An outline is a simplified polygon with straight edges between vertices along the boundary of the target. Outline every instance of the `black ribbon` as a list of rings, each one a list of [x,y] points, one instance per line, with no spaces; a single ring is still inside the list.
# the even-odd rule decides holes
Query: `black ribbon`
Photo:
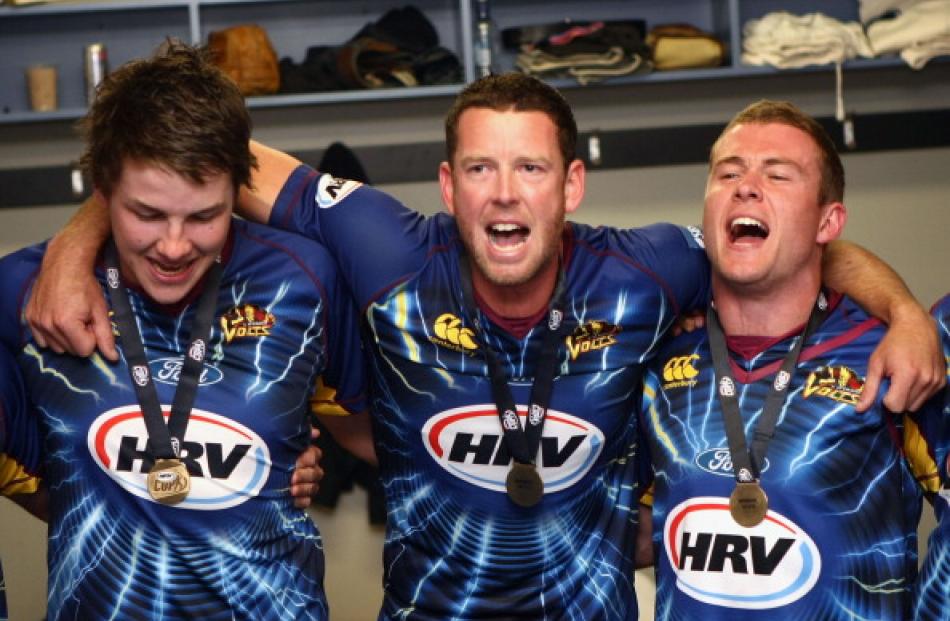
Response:
[[[804,343],[812,332],[823,322],[828,310],[828,304],[823,292],[819,294],[804,331],[786,356],[766,398],[760,418],[753,432],[752,449],[748,448],[737,396],[737,386],[729,368],[729,356],[724,333],[716,311],[711,304],[707,311],[707,328],[713,362],[716,373],[717,389],[735,477],[738,482],[746,483],[759,480],[768,445],[773,437],[781,409],[785,401]]]
[[[189,345],[185,355],[174,397],[170,416],[166,426],[142,341],[127,292],[121,281],[118,257],[114,242],[110,241],[105,250],[108,290],[130,374],[149,437],[147,449],[154,459],[175,459],[179,457],[180,444],[185,434],[190,414],[196,395],[216,306],[222,270],[220,260],[215,261],[207,273],[203,292],[190,328]]]
[[[474,297],[470,263],[464,251],[460,251],[459,259],[461,282],[466,314],[476,329],[476,337],[487,364],[492,388],[492,394],[509,452],[516,461],[523,464],[534,464],[540,443],[543,428],[551,398],[556,371],[558,343],[566,329],[567,323],[564,319],[563,305],[565,294],[565,278],[563,270],[559,269],[557,283],[548,308],[546,332],[543,337],[531,392],[529,408],[525,426],[521,425],[505,371],[492,348],[481,335],[482,330]]]

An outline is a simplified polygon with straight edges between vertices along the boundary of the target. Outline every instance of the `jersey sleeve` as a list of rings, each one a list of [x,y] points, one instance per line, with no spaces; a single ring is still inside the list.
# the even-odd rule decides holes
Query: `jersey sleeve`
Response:
[[[0,340],[13,352],[19,351],[27,341],[28,334],[21,318],[22,310],[28,299],[29,293],[45,251],[45,244],[20,249],[0,258],[0,290],[4,293],[0,298]]]
[[[383,192],[359,182],[336,178],[302,165],[293,172],[282,189],[271,213],[269,224],[316,240],[327,248],[339,265],[343,278],[352,291],[360,308],[371,302],[379,291],[415,271],[428,254],[433,223]]]
[[[685,227],[669,224],[656,224],[643,228],[622,230],[618,232],[619,243],[623,252],[639,263],[642,268],[654,276],[681,313],[704,308],[710,297],[710,268],[706,254],[701,230],[696,227]]]
[[[319,378],[310,402],[312,414],[320,415],[344,415],[363,412],[368,409],[366,367],[359,331],[359,315],[350,295],[338,279],[336,285],[329,293],[327,354],[324,372]]]
[[[931,494],[950,489],[950,473],[947,468],[950,457],[950,389],[946,388],[930,399],[920,411],[910,415],[905,423],[905,451],[912,470],[925,491]],[[946,296],[933,307],[932,312],[938,326],[946,360],[950,363],[950,296]],[[942,509],[946,503],[936,503],[937,507]]]
[[[6,347],[0,347],[0,494],[6,496],[36,492],[39,485],[39,472],[42,461],[42,444],[38,418],[30,412],[23,383],[13,355]]]

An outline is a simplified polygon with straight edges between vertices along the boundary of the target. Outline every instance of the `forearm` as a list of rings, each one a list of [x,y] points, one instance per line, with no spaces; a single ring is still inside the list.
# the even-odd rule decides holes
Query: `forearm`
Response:
[[[241,187],[235,211],[246,219],[261,223],[267,223],[273,206],[281,190],[292,172],[302,163],[298,160],[287,154],[252,140],[250,144],[251,151],[257,160],[257,168],[252,171],[251,187]]]
[[[367,411],[357,414],[352,414],[348,416],[318,415],[319,422],[332,436],[339,445],[358,458],[374,466],[378,463],[373,440],[370,415]]]
[[[823,272],[822,277],[824,284],[851,297],[870,314],[889,324],[901,319],[908,318],[918,319],[926,312],[913,296],[902,279],[894,270],[875,255],[855,244],[845,241],[836,241],[829,244],[825,250],[822,268]]]
[[[111,223],[107,207],[102,201],[97,192],[86,200],[63,228],[51,239],[43,259],[44,270],[51,264],[68,261],[82,267],[88,271],[92,270],[99,250],[111,234]]]

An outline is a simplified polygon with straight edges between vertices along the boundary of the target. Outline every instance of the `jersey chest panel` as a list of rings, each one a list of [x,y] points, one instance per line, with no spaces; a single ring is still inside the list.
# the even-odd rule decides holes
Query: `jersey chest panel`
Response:
[[[49,617],[101,618],[113,612],[122,617],[230,619],[234,613],[265,619],[325,618],[322,542],[309,517],[293,507],[287,491],[294,462],[309,440],[307,398],[324,363],[323,339],[325,303],[309,278],[267,253],[260,256],[232,258],[224,275],[197,395],[180,453],[192,477],[192,491],[182,504],[169,507],[151,501],[143,484],[152,459],[146,451],[147,433],[126,366],[60,356],[28,346],[18,356],[28,384],[46,423],[51,505]],[[188,342],[193,305],[180,314],[167,314],[133,293],[132,300],[159,400],[168,413]]]
[[[915,560],[915,512],[920,498],[895,441],[896,429],[878,406],[860,415],[852,406],[862,390],[867,358],[882,333],[876,329],[811,358],[807,348],[790,384],[789,393],[762,469],[761,484],[769,498],[769,515],[761,525],[748,529],[735,524],[728,511],[728,499],[735,483],[710,354],[704,334],[682,338],[661,353],[646,380],[643,419],[655,471],[654,538],[658,567],[658,619],[756,619],[766,614],[783,619],[903,618]],[[775,373],[736,387],[746,433],[750,439]],[[826,324],[809,344],[835,337],[835,330]],[[788,350],[788,341],[761,357],[779,359]]]

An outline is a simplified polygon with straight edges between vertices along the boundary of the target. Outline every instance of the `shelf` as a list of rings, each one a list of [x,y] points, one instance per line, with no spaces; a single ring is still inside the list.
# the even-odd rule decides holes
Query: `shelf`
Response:
[[[87,43],[104,42],[113,68],[132,58],[146,56],[169,35],[194,43],[206,41],[210,32],[240,23],[259,23],[268,33],[279,56],[300,63],[311,45],[340,45],[367,23],[377,19],[389,9],[405,6],[403,2],[388,0],[108,0],[0,7],[0,82],[8,87],[0,92],[0,124],[57,122],[77,119],[86,113],[82,50]],[[741,27],[747,21],[784,8],[802,14],[819,10],[841,20],[857,20],[857,6],[853,0],[804,0],[795,4],[780,0],[677,0],[674,10],[668,0],[601,0],[595,3],[576,0],[493,0],[493,18],[499,32],[506,27],[562,21],[566,15],[576,21],[600,19],[644,19],[648,28],[663,23],[686,22],[712,33],[726,43],[728,50],[722,67],[658,72],[611,78],[585,87],[566,77],[549,80],[560,89],[605,88],[621,85],[704,81],[832,71],[830,64],[791,70],[741,65]],[[250,109],[324,105],[455,96],[463,84],[439,86],[284,94],[248,98]],[[474,77],[472,46],[472,0],[417,0],[413,4],[427,15],[439,34],[441,44],[460,57],[466,81]],[[54,64],[59,70],[59,111],[34,113],[28,109],[24,75],[25,67],[35,62]],[[902,67],[903,61],[894,57],[851,60],[844,65],[846,71]],[[498,50],[497,61],[499,70],[511,70],[516,56],[512,51]]]

